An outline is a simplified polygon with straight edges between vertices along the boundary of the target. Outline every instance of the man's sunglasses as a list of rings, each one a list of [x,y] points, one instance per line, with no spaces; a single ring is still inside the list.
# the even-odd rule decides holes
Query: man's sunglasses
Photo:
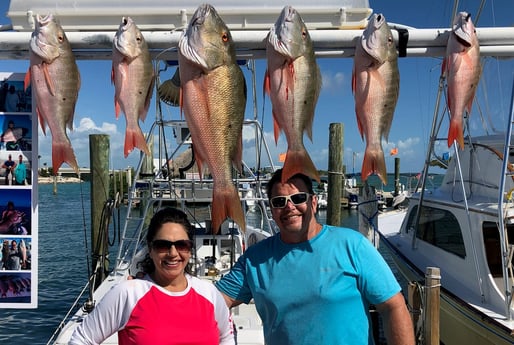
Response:
[[[272,208],[284,208],[287,204],[288,201],[291,201],[293,205],[297,206],[306,203],[310,195],[309,193],[304,192],[300,192],[294,194],[282,196],[276,196],[270,199],[270,201]]]
[[[164,252],[169,252],[169,251],[173,245],[177,251],[182,252],[190,252],[193,246],[193,241],[189,240],[167,241],[169,240],[155,240],[151,242],[152,248],[156,251],[161,253]]]

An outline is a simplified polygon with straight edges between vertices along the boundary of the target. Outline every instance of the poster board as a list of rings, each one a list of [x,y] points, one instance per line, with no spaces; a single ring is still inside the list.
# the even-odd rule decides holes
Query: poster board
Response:
[[[38,276],[38,243],[37,152],[37,121],[33,107],[30,87],[24,91],[24,73],[0,72],[0,244],[2,248],[0,255],[0,308],[37,308]]]

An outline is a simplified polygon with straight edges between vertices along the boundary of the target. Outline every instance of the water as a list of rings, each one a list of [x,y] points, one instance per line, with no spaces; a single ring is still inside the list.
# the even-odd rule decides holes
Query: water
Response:
[[[57,194],[53,194],[53,186],[49,184],[39,184],[39,278],[38,309],[0,309],[0,342],[13,341],[18,344],[46,344],[83,288],[88,276],[88,263],[86,259],[87,249],[85,245],[86,237],[89,247],[90,235],[90,187],[88,183],[81,184],[59,184]],[[341,210],[342,221],[340,225],[358,229],[358,210]],[[319,220],[324,222],[326,218],[326,210],[321,210],[318,216]],[[117,251],[111,250],[111,262],[113,262]],[[84,226],[87,230],[88,235],[84,235]],[[109,238],[113,238],[112,229]]]

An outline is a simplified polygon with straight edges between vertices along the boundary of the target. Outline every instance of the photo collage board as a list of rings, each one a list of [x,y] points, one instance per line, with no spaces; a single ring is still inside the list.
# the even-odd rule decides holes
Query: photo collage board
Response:
[[[0,72],[0,229],[0,240],[2,247],[0,254],[0,308],[37,308],[37,242],[38,236],[37,171],[37,120],[32,104],[32,99],[30,85],[26,90],[24,84],[25,73]]]

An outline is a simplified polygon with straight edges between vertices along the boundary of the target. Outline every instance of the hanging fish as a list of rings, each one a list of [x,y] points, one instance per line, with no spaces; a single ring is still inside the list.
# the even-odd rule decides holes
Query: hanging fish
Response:
[[[466,12],[461,12],[456,15],[453,23],[453,27],[448,40],[446,54],[442,66],[442,72],[447,81],[447,99],[450,116],[450,124],[447,142],[449,148],[456,139],[460,149],[464,149],[463,122],[464,111],[470,114],[474,97],[481,73],[480,56],[480,48],[474,25],[471,19],[471,15]]]
[[[361,172],[362,180],[366,181],[367,177],[374,173],[378,175],[384,184],[388,182],[384,154],[381,141],[383,136],[387,141],[399,93],[399,72],[397,62],[398,55],[391,31],[384,16],[380,14],[373,14],[357,45],[354,60],[352,79],[352,89],[354,93],[357,122],[361,137],[366,140],[366,147]]]
[[[275,141],[277,142],[281,130],[285,132],[288,146],[283,168],[282,183],[297,173],[302,173],[320,182],[320,178],[316,168],[304,146],[303,139],[304,131],[312,141],[312,128],[315,109],[319,95],[322,81],[320,71],[316,61],[312,42],[306,26],[298,12],[290,6],[285,6],[275,24],[271,29],[268,35],[266,52],[267,58],[267,69],[264,82],[264,90],[270,97],[273,109],[274,129]]]
[[[151,58],[147,44],[142,34],[134,22],[130,17],[123,17],[113,40],[112,69],[111,79],[115,87],[115,110],[116,118],[118,118],[121,110],[125,115],[126,121],[126,127],[124,149],[125,158],[136,146],[147,155],[151,155],[147,145],[145,138],[139,125],[139,119],[145,120],[150,104],[154,86],[154,73]]]
[[[229,216],[245,231],[245,218],[238,192],[232,181],[232,165],[240,172],[242,165],[242,128],[246,103],[246,86],[243,73],[237,64],[234,43],[228,28],[211,5],[203,4],[196,10],[179,43],[179,69],[182,94],[182,107],[192,138],[194,155],[201,172],[204,162],[208,167],[213,179],[212,225],[214,234],[218,232],[222,223]]]
[[[53,171],[56,175],[63,162],[68,163],[78,175],[79,170],[75,155],[66,131],[66,127],[72,129],[75,107],[80,87],[80,74],[71,47],[63,30],[51,13],[47,17],[36,16],[36,26],[30,41],[30,68],[25,77],[25,90],[30,83],[35,91],[36,103],[36,109],[42,130],[46,135],[46,124],[50,129],[52,136],[52,159]]]

